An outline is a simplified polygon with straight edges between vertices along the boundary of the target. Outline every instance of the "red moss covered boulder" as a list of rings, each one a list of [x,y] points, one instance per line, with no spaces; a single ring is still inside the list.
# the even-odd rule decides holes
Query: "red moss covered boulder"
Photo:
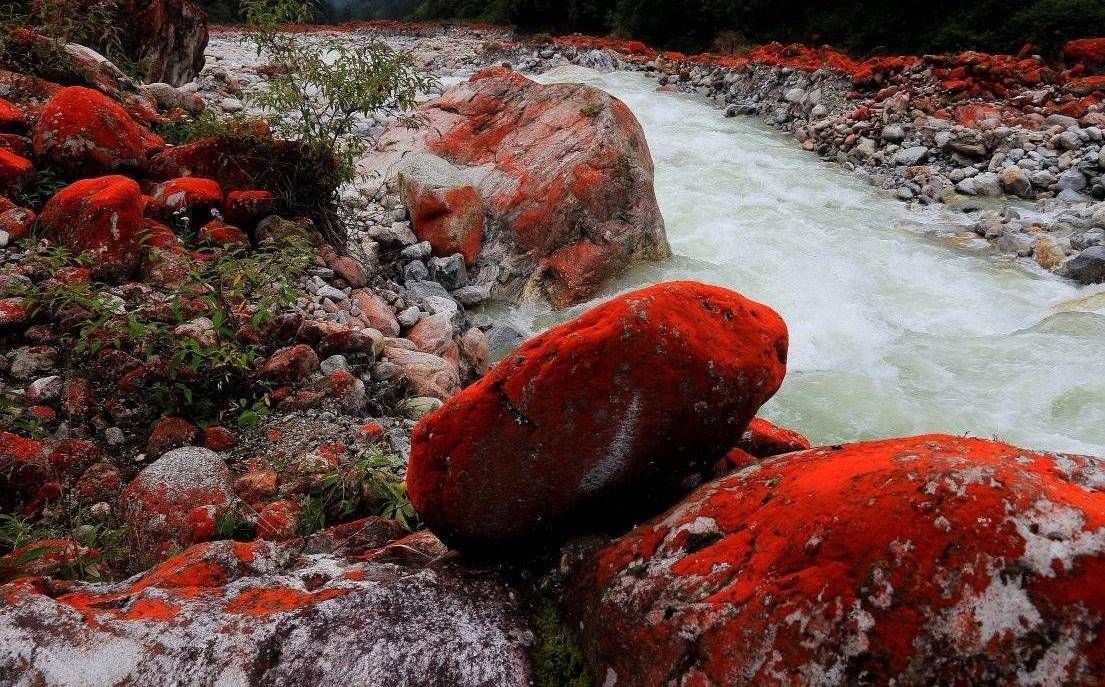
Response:
[[[203,540],[211,532],[197,531],[196,522],[210,523],[218,519],[235,498],[227,464],[212,451],[198,447],[185,447],[169,451],[141,471],[123,490],[118,499],[119,515],[126,524],[133,541],[136,554],[141,561],[156,562],[172,547]]]
[[[1071,40],[1063,46],[1063,56],[1067,63],[1073,66],[1080,64],[1086,68],[1095,71],[1105,68],[1105,37],[1089,38]]]
[[[569,617],[581,623],[583,650],[595,676],[617,685],[933,684],[1098,684],[1105,665],[1105,590],[1099,582],[1105,568],[1105,465],[1093,458],[1033,452],[987,440],[935,435],[814,449],[773,458],[701,487],[675,508],[588,556],[569,585]]]
[[[413,163],[397,166],[405,201],[411,208],[415,232],[453,252],[462,252],[469,261],[476,250],[503,271],[497,294],[506,298],[543,297],[559,307],[594,297],[608,280],[634,262],[661,260],[671,255],[654,191],[653,164],[642,128],[628,108],[616,98],[585,84],[538,84],[512,71],[497,67],[479,73],[419,109],[427,124],[414,131],[396,125],[381,136],[380,151],[396,155],[414,149]],[[588,255],[589,270],[565,270],[548,261],[562,251]],[[476,240],[483,216],[472,190],[486,203],[489,219],[481,245]]]
[[[664,283],[623,295],[527,342],[475,383],[422,421],[414,430],[408,476],[411,501],[425,522],[448,544],[467,550],[490,550],[507,543],[534,543],[563,536],[584,524],[605,523],[659,510],[697,481],[738,439],[761,405],[776,392],[784,376],[788,340],[785,324],[773,310],[725,289],[692,282]]]
[[[809,449],[811,445],[810,441],[803,435],[793,430],[776,426],[772,423],[761,418],[755,418],[750,423],[737,444],[737,448],[755,457],[764,458],[791,452]]]
[[[144,201],[138,183],[126,177],[115,175],[78,181],[62,189],[49,200],[41,213],[40,220],[48,235],[76,255],[87,252],[91,254],[94,272],[98,277],[120,279],[129,276],[136,268],[141,257]]]
[[[274,197],[269,191],[259,190],[246,190],[244,191],[231,191],[226,196],[224,217],[228,223],[246,230],[250,230],[263,218],[274,213]]]
[[[73,86],[59,90],[46,104],[33,132],[33,145],[36,157],[71,178],[94,176],[120,170],[133,170],[145,163],[150,154],[164,145],[163,140],[139,124],[120,105],[96,90],[78,86]]]
[[[26,122],[25,115],[22,109],[18,107],[6,99],[0,98],[0,132],[4,132],[8,133],[22,131]]]
[[[4,148],[0,148],[0,195],[15,196],[19,194],[30,185],[34,177],[34,166],[32,162],[24,157]]]
[[[217,181],[198,177],[183,177],[161,183],[153,190],[148,210],[154,217],[164,220],[182,216],[186,217],[197,224],[201,224],[211,219],[210,210],[221,208],[224,199],[222,189]]]

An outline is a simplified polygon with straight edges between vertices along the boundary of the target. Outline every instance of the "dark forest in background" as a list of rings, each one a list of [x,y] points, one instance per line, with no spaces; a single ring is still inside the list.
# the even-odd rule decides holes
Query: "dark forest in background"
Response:
[[[718,45],[730,48],[773,41],[829,44],[861,53],[878,49],[914,54],[972,49],[994,52],[1016,52],[1026,43],[1035,44],[1046,55],[1055,55],[1063,43],[1072,38],[1105,35],[1105,0],[1029,0],[1017,4],[1002,0],[927,0],[923,2],[892,0],[332,0],[321,9],[320,21],[341,21],[375,19],[469,21],[510,24],[527,31],[556,33],[577,32],[640,39],[653,46],[695,52]],[[201,0],[215,22],[229,23],[236,19],[236,0]]]

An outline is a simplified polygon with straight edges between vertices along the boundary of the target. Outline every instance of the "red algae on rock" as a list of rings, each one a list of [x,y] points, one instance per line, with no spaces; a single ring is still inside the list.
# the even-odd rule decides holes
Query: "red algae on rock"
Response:
[[[583,648],[595,676],[618,685],[937,684],[1098,684],[1105,665],[1105,589],[1097,582],[1105,571],[1105,468],[1098,459],[1027,451],[995,441],[933,435],[808,450],[771,459],[705,485],[673,509],[601,549],[580,564],[570,594],[571,618],[582,622]]]
[[[692,282],[671,282],[625,294],[527,342],[475,383],[420,423],[414,430],[408,480],[412,504],[431,528],[448,543],[459,548],[491,550],[506,543],[532,543],[561,536],[577,528],[584,517],[592,524],[623,519],[631,512],[664,507],[735,444],[761,404],[777,391],[785,371],[788,331],[775,311],[725,289]]]

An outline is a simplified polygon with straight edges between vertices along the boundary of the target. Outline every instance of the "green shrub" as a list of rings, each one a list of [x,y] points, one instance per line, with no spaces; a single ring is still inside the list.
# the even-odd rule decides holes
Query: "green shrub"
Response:
[[[410,531],[417,529],[419,521],[407,494],[406,484],[397,476],[405,464],[402,458],[377,444],[359,452],[349,463],[325,471],[313,477],[310,495],[300,515],[300,530],[304,535],[319,531],[334,523],[369,514],[397,520]]]

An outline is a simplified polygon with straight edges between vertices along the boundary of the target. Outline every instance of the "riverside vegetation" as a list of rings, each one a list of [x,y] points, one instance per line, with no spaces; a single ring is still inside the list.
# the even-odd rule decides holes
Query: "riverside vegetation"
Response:
[[[932,435],[823,447],[757,416],[785,379],[792,334],[775,310],[721,287],[679,280],[622,293],[525,342],[494,305],[541,303],[567,309],[601,295],[634,264],[664,262],[671,254],[653,186],[654,163],[642,128],[624,102],[584,84],[539,84],[521,75],[566,67],[646,72],[664,89],[714,97],[723,115],[756,114],[796,135],[800,145],[884,185],[906,203],[959,206],[997,247],[1090,282],[1104,190],[1099,43],[1067,43],[1062,64],[1031,56],[852,57],[827,49],[770,45],[741,56],[663,54],[637,42],[575,36],[527,41],[491,27],[292,27],[310,8],[292,0],[242,0],[246,28],[196,31],[190,2],[96,4],[118,23],[150,21],[141,34],[203,39],[163,44],[163,55],[120,42],[122,70],[48,18],[6,29],[9,43],[34,59],[0,67],[0,423],[0,682],[23,685],[210,683],[468,685],[945,683],[1095,684],[1105,664],[1105,599],[1092,584],[1105,552],[1102,464],[1096,458],[1019,449],[999,441]],[[1031,224],[1007,209],[987,216],[976,199],[1007,192],[1039,203]]]

